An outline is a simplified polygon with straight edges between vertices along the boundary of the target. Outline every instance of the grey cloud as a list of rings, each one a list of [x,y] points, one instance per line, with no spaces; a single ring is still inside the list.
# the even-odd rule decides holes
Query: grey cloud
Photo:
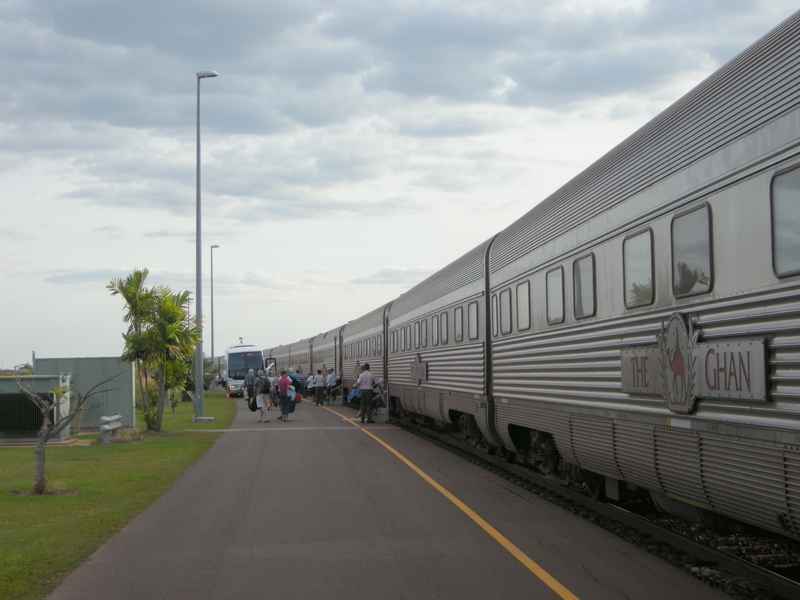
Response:
[[[187,230],[161,229],[162,230],[145,232],[142,234],[146,237],[155,238],[185,238],[194,240],[196,234],[195,230],[185,229]]]
[[[97,269],[64,269],[42,273],[42,280],[46,282],[61,285],[79,285],[90,284],[104,287],[113,279],[126,277],[132,272],[133,268],[113,267],[108,267]],[[193,272],[160,270],[151,268],[147,281],[148,285],[167,285],[174,291],[184,290],[188,289],[193,292],[195,283],[195,276]]]
[[[452,102],[499,102],[555,108],[599,96],[647,90],[705,61],[709,70],[790,11],[788,1],[762,2],[764,19],[754,19],[750,1],[650,2],[641,9],[584,14],[566,11],[555,1],[493,5],[447,2],[424,8],[402,2],[279,2],[267,3],[163,2],[111,3],[100,0],[55,0],[4,6],[0,23],[0,58],[5,73],[0,93],[0,110],[16,123],[44,115],[130,127],[149,127],[191,135],[194,115],[194,70],[216,68],[222,77],[203,83],[204,126],[209,132],[268,133],[291,130],[292,126],[320,127],[349,121],[355,115],[384,110],[382,94],[389,93],[415,99],[436,96]],[[398,126],[408,136],[457,136],[483,133],[492,124],[462,119]],[[719,31],[716,16],[722,8],[727,12],[727,30]],[[497,93],[506,77],[513,79],[516,87]]]
[[[410,287],[418,283],[438,270],[438,268],[432,267],[410,267],[388,266],[371,275],[353,279],[350,282],[357,285],[385,285],[390,284]]]
[[[116,225],[107,225],[107,226],[95,228],[93,231],[101,234],[110,239],[117,239],[123,236],[125,232],[120,226]]]
[[[103,268],[105,269],[83,270],[61,270],[45,275],[43,280],[47,282],[62,285],[92,284],[105,285],[115,278],[123,278],[130,274],[131,270],[127,270],[114,268]]]
[[[13,241],[18,242],[30,241],[34,239],[32,236],[22,231],[8,228],[0,228],[0,237]]]
[[[413,119],[409,118],[398,120],[398,134],[414,137],[454,137],[478,135],[497,132],[502,128],[496,120],[486,117],[477,117],[452,113],[442,112],[442,113],[425,117]]]

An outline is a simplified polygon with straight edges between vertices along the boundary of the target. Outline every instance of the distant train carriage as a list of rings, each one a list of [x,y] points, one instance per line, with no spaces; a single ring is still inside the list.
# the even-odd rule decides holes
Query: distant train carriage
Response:
[[[343,325],[312,338],[311,344],[312,350],[312,369],[315,373],[317,369],[323,370],[323,375],[327,376],[327,369],[333,369],[340,376],[342,371],[341,360],[341,344]]]
[[[469,429],[475,441],[488,440],[501,444],[487,422],[486,369],[485,347],[486,337],[486,313],[484,268],[489,240],[450,265],[423,281],[393,302],[388,312],[388,366],[391,395],[402,410],[446,423],[460,422],[462,426]]]
[[[460,428],[465,438],[567,483],[581,479],[597,493],[617,497],[625,485],[649,490],[659,507],[704,521],[720,514],[800,538],[800,89],[800,13],[795,14],[509,227],[388,304],[348,324],[342,331],[343,377],[352,386],[357,363],[385,364],[394,409],[404,415]],[[375,356],[375,340],[383,340],[388,351]]]
[[[302,383],[305,384],[305,379],[308,373],[311,369],[311,347],[310,343],[312,338],[306,338],[289,345],[289,366],[294,372]]]
[[[385,378],[384,363],[385,354],[384,349],[385,338],[384,333],[387,304],[378,308],[363,316],[350,322],[344,326],[342,333],[342,371],[340,376],[346,390],[350,390],[358,377],[360,366],[366,363],[370,364],[370,370],[378,380]]]

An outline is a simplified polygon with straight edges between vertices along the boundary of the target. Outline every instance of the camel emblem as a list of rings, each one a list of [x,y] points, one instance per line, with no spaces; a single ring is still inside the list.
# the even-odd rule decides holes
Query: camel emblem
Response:
[[[662,324],[662,329],[657,338],[661,354],[660,358],[662,394],[670,410],[680,413],[689,413],[693,410],[696,396],[695,375],[695,365],[697,358],[693,355],[699,333],[693,331],[691,322],[679,313],[674,313],[666,323]]]

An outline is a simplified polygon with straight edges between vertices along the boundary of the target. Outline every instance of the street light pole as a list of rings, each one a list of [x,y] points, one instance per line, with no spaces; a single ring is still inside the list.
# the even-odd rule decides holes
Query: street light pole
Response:
[[[197,151],[196,168],[196,318],[196,323],[200,333],[200,339],[196,347],[195,360],[195,412],[194,421],[212,419],[203,415],[203,366],[202,333],[202,249],[201,244],[202,240],[201,229],[201,160],[200,95],[200,79],[215,77],[219,74],[214,71],[196,72],[197,86],[197,121],[196,132],[197,140],[196,147]]]
[[[214,280],[213,253],[213,249],[221,247],[218,245],[210,245],[210,257],[211,277],[210,281],[211,313],[211,352],[212,362],[215,358],[214,345],[214,288],[213,284]]]

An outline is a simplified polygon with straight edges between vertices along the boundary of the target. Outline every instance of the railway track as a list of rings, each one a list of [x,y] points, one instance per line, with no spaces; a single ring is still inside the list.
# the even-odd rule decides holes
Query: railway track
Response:
[[[713,541],[719,539],[712,534],[706,535],[705,544],[685,536],[687,525],[668,528],[656,522],[617,505],[594,500],[586,493],[563,486],[521,466],[507,462],[502,458],[490,455],[459,440],[451,434],[438,432],[405,419],[395,418],[391,422],[400,427],[449,450],[523,488],[561,506],[686,571],[710,585],[724,591],[733,597],[749,600],[794,600],[800,598],[800,583],[734,554],[747,555],[746,547],[763,547],[770,545],[752,541],[748,535],[738,536],[741,541],[736,547],[726,546],[724,551],[714,547]],[[800,565],[800,553],[789,557]],[[772,536],[767,531],[763,536]]]

